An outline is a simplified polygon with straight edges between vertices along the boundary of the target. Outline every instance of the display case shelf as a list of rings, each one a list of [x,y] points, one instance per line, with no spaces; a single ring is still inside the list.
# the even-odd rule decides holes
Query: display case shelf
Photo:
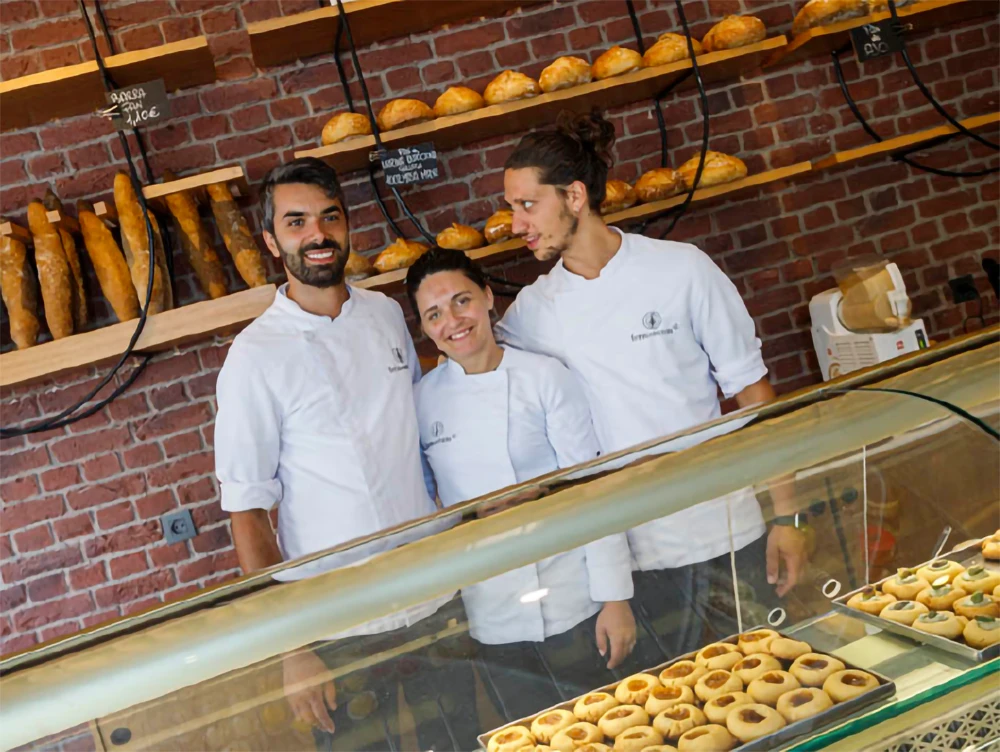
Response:
[[[496,0],[352,0],[344,4],[355,44],[361,46],[425,31],[440,25],[482,17],[492,17],[502,15],[521,6],[538,4],[542,0],[520,0],[516,2]],[[328,7],[249,24],[248,29],[254,62],[259,67],[274,66],[333,52],[339,13],[334,2]],[[346,37],[342,43],[347,49]]]
[[[851,43],[850,31],[855,28],[887,19],[891,14],[887,11],[811,29],[794,37],[785,47],[774,52],[766,62],[765,67],[771,67],[780,64],[789,64],[828,53]],[[908,26],[907,31],[913,33],[929,30],[997,12],[997,3],[993,0],[927,0],[897,9],[898,17]]]
[[[96,111],[105,104],[105,90],[97,62],[89,61],[0,82],[0,130],[4,131],[34,126],[52,120]],[[152,48],[113,55],[103,60],[117,86],[123,87],[163,78],[167,92],[213,82],[216,78],[214,59],[204,35]]]
[[[442,117],[428,122],[383,133],[382,140],[385,146],[394,148],[431,140],[439,152],[473,142],[532,129],[540,123],[552,121],[563,109],[585,114],[595,107],[607,109],[655,97],[691,71],[691,60],[684,60],[672,64],[642,69],[628,74],[546,94],[530,99],[508,102],[457,115]],[[707,83],[732,79],[759,66],[766,56],[783,47],[787,41],[784,36],[777,36],[747,47],[704,54],[697,58],[703,80]],[[296,157],[315,157],[323,159],[342,172],[360,169],[368,164],[369,154],[375,147],[374,137],[366,136],[331,145],[294,152]],[[694,85],[693,77],[688,77],[679,87]]]
[[[959,132],[951,123],[934,128],[889,139],[857,148],[835,153],[813,162],[813,169],[822,170],[852,164],[897,152],[904,149],[909,149]],[[959,122],[968,130],[977,130],[1000,123],[1000,112],[965,119]]]

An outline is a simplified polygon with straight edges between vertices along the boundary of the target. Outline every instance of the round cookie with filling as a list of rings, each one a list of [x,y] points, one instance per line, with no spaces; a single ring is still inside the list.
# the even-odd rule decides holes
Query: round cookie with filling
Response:
[[[613,708],[605,713],[598,722],[597,726],[604,736],[615,738],[627,730],[635,726],[644,726],[649,724],[649,715],[643,708],[637,705],[627,704]]]
[[[910,600],[901,600],[887,606],[880,612],[879,616],[890,621],[910,626],[917,617],[929,610],[925,605],[919,602]]]
[[[856,609],[876,616],[884,607],[896,601],[896,597],[887,593],[881,593],[873,586],[867,586],[860,592],[852,596],[847,602],[848,607]]]
[[[647,725],[632,727],[615,738],[614,747],[615,752],[640,752],[651,746],[663,745],[664,737],[655,729]]]
[[[963,636],[966,642],[972,647],[980,650],[1000,642],[1000,618],[979,616],[970,620],[963,631]]]
[[[553,709],[535,718],[530,727],[531,733],[537,741],[547,744],[557,732],[577,722],[577,719],[573,713],[564,709]]]
[[[636,674],[621,681],[615,691],[615,698],[622,704],[644,705],[649,696],[652,689],[660,685],[660,680],[650,674]]]
[[[533,746],[536,741],[528,729],[523,726],[512,726],[501,730],[494,734],[488,741],[487,746],[488,752],[513,752],[527,746]]]
[[[729,670],[743,658],[743,654],[736,645],[729,643],[713,643],[700,650],[695,657],[695,663],[704,666],[709,670],[722,669]]]
[[[996,618],[1000,617],[1000,604],[992,595],[988,595],[981,591],[977,591],[966,597],[953,602],[953,610],[957,615],[972,619],[978,616],[984,616]]]
[[[661,686],[653,689],[645,705],[645,710],[653,717],[670,707],[680,704],[692,704],[696,701],[693,689],[688,686]]]
[[[742,691],[737,691],[721,695],[705,703],[703,710],[709,722],[713,724],[718,724],[725,725],[729,713],[739,706],[754,703],[751,697]]]
[[[779,670],[768,672],[760,676],[749,684],[747,692],[755,702],[774,707],[779,697],[785,693],[797,689],[801,686],[800,682],[789,672]]]
[[[742,681],[735,673],[721,669],[710,671],[699,679],[694,688],[695,693],[701,701],[706,702],[718,696],[731,692],[742,691],[744,686]]]
[[[726,725],[731,734],[744,743],[752,741],[776,732],[786,725],[784,718],[775,709],[763,704],[742,705],[732,712],[728,717]]]
[[[868,692],[879,686],[878,680],[872,675],[864,671],[853,669],[847,669],[833,674],[824,682],[823,691],[836,703],[840,703]]]
[[[776,709],[789,724],[814,716],[833,706],[833,702],[823,689],[814,687],[804,687],[787,693],[778,698]]]
[[[953,604],[967,594],[965,590],[953,583],[947,582],[944,575],[933,583],[931,587],[919,593],[916,600],[932,610],[950,610]]]
[[[697,726],[705,725],[707,719],[702,711],[692,704],[682,704],[664,710],[654,718],[652,726],[668,740],[676,740],[685,732]]]
[[[837,658],[819,653],[810,653],[802,656],[794,661],[789,671],[803,686],[812,687],[821,687],[827,678],[834,673],[845,669],[845,664]]]
[[[983,565],[977,565],[968,568],[966,571],[956,577],[953,582],[957,586],[968,592],[982,592],[986,593],[991,592],[1000,584],[1000,573],[987,570]]]
[[[958,638],[963,632],[969,620],[950,612],[929,610],[926,614],[920,615],[912,624],[913,628],[926,633],[954,639]]]
[[[678,740],[677,749],[681,752],[727,752],[738,745],[738,740],[730,734],[726,727],[718,724],[708,724],[685,732]]]
[[[767,654],[757,653],[746,657],[734,666],[733,673],[738,676],[745,686],[763,674],[773,670],[781,670],[782,666],[779,660],[775,657]]]
[[[795,640],[785,637],[779,637],[772,641],[769,647],[772,656],[781,660],[790,662],[805,654],[812,652],[812,648],[807,642]]]
[[[604,713],[620,704],[613,696],[605,692],[593,692],[581,697],[574,706],[573,713],[579,720],[592,723],[596,723]]]
[[[738,641],[738,648],[746,655],[750,655],[756,653],[768,653],[770,642],[780,636],[776,631],[768,629],[761,629],[745,633],[739,636]]]
[[[664,686],[689,686],[693,688],[697,682],[708,670],[705,666],[701,666],[690,660],[681,660],[667,667],[660,673],[659,678],[660,683]]]
[[[917,575],[915,570],[909,569],[899,569],[898,574],[882,583],[882,590],[894,596],[899,600],[913,600],[915,596],[927,587],[928,583]]]
[[[602,743],[603,735],[595,725],[585,722],[579,722],[557,732],[549,745],[560,752],[575,752],[578,748],[590,743]]]
[[[964,567],[956,562],[945,559],[940,559],[931,562],[917,570],[917,576],[929,583],[934,583],[934,581],[943,576],[947,577],[947,581],[950,582],[964,571]]]

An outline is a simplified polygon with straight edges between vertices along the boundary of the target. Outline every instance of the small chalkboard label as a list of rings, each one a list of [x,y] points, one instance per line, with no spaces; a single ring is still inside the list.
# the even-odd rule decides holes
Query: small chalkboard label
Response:
[[[851,37],[858,61],[860,62],[898,52],[903,49],[904,42],[897,30],[897,23],[892,17],[878,22],[851,29]]]
[[[384,151],[379,154],[387,185],[396,187],[427,182],[438,179],[439,173],[436,148],[432,142],[427,142],[408,147],[403,147]]]
[[[109,106],[100,112],[103,116],[109,117],[116,128],[120,130],[153,124],[170,116],[170,107],[163,79],[153,81],[111,91],[105,95]]]

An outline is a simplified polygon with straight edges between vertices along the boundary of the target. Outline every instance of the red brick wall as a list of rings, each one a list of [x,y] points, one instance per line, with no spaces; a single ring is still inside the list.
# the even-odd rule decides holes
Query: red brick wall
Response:
[[[237,573],[227,522],[219,508],[212,456],[215,378],[228,341],[218,340],[161,355],[127,394],[101,413],[66,429],[0,443],[0,551],[2,652],[9,652],[186,593]],[[693,208],[670,237],[694,242],[709,252],[739,286],[758,324],[773,382],[785,391],[819,381],[808,329],[808,299],[834,284],[829,270],[838,261],[870,252],[897,261],[933,339],[957,335],[976,305],[953,306],[946,279],[970,272],[983,292],[988,321],[996,320],[996,302],[979,267],[983,255],[998,256],[998,177],[948,180],[884,162],[770,185],[741,199]],[[238,161],[254,181],[298,148],[317,143],[322,123],[344,103],[330,57],[258,72],[251,61],[245,23],[316,6],[299,0],[150,0],[104,4],[120,49],[136,49],[201,33],[208,34],[221,81],[174,95],[172,122],[148,131],[153,167],[184,172]],[[591,58],[613,43],[634,43],[623,1],[558,1],[500,18],[458,25],[368,47],[360,57],[376,105],[401,94],[431,101],[448,84],[482,86],[505,66],[536,74],[554,57],[569,52]],[[740,155],[755,173],[868,142],[843,102],[826,58],[750,73],[741,81],[709,87],[713,148]],[[107,195],[113,173],[121,167],[118,141],[103,121],[86,116],[0,136],[0,212],[17,218],[49,182],[64,200]],[[952,112],[965,117],[998,110],[998,21],[992,17],[917,38],[910,47],[922,76]],[[405,192],[411,206],[435,232],[455,219],[477,224],[500,206],[501,165],[518,136],[513,134],[444,153],[442,182]],[[0,73],[8,78],[89,57],[74,0],[4,0],[0,5]],[[941,123],[896,59],[845,65],[852,88],[879,132],[888,137]],[[659,161],[659,141],[649,102],[612,111],[619,134],[614,177],[632,180]],[[0,394],[4,425],[54,413],[73,402],[100,374],[84,369],[45,383]],[[684,6],[698,36],[725,12],[748,8],[765,20],[773,33],[789,31],[792,2],[767,0],[696,0]],[[673,166],[695,153],[701,130],[697,93],[667,97],[665,111]],[[356,250],[379,250],[389,239],[365,180],[355,175],[346,179]],[[996,165],[985,150],[958,139],[933,150],[925,159],[937,166]],[[192,509],[200,535],[174,547],[163,544],[158,516],[180,507]],[[647,44],[663,31],[678,30],[672,2],[638,3]],[[521,259],[500,270],[512,279],[531,281],[539,266]],[[185,302],[201,298],[178,257],[180,299]],[[98,322],[110,321],[106,305],[94,301]]]

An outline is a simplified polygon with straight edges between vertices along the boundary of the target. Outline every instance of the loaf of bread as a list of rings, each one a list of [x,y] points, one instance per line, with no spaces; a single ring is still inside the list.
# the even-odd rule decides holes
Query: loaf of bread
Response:
[[[478,248],[486,244],[485,237],[475,228],[467,225],[452,223],[452,225],[438,233],[436,237],[436,242],[439,247],[454,250],[466,251]]]
[[[214,216],[221,235],[239,273],[248,286],[253,287],[264,285],[267,281],[263,257],[238,206],[233,198],[231,191],[224,182],[207,186]]]
[[[634,50],[615,45],[597,58],[591,67],[594,80],[601,80],[631,72],[637,70],[642,67],[642,56]]]
[[[680,61],[690,57],[686,36],[669,32],[660,35],[656,43],[647,49],[642,59],[644,67],[654,67]],[[701,43],[692,37],[691,41],[695,55],[700,55],[703,51]]]
[[[139,315],[139,303],[129,269],[122,252],[108,227],[94,212],[93,208],[87,201],[77,201],[77,213],[84,245],[91,260],[103,294],[110,304],[118,320],[123,321],[134,319]]]
[[[539,79],[540,88],[547,93],[588,83],[592,80],[592,73],[590,64],[582,58],[569,56],[564,56],[558,58],[541,72]]]
[[[120,171],[114,179],[114,195],[121,231],[122,249],[128,264],[140,307],[145,304],[148,290],[150,261],[149,239],[143,211],[128,175]],[[172,293],[163,246],[156,217],[149,210],[149,220],[153,230],[153,282],[149,297],[149,315],[172,308]]]
[[[538,96],[541,92],[538,82],[524,74],[510,70],[506,70],[493,79],[487,86],[483,94],[486,104],[490,105],[530,98]]]
[[[36,344],[40,326],[38,315],[38,286],[35,274],[30,264],[25,244],[19,239],[7,235],[0,237],[0,293],[8,312],[11,336],[18,349],[25,349]],[[0,217],[0,222],[6,221]]]
[[[860,17],[869,12],[866,0],[809,0],[797,13],[793,22],[792,31],[795,35],[801,34],[812,28],[829,25],[853,18]],[[897,5],[903,4],[897,1]]]
[[[74,330],[78,332],[84,329],[89,319],[82,267],[74,238],[71,233],[57,225],[59,235],[70,271],[72,280],[72,308],[74,323]],[[43,204],[48,211],[63,211],[62,203],[54,193],[49,188],[43,199]]]
[[[732,182],[746,177],[748,171],[744,162],[736,157],[709,150],[705,155],[705,161],[698,187],[702,188]],[[694,182],[701,156],[700,151],[677,169],[684,180],[686,189],[690,189]]]
[[[395,99],[387,103],[378,114],[377,121],[379,128],[386,131],[418,124],[434,119],[434,113],[430,107],[422,101],[414,99]]]
[[[228,294],[225,271],[210,237],[198,213],[197,205],[193,197],[185,190],[166,195],[165,199],[175,225],[182,249],[203,291],[213,300]]]
[[[323,145],[330,145],[353,138],[372,134],[369,118],[364,115],[352,112],[344,112],[333,116],[324,126],[321,137]]]
[[[485,107],[485,101],[479,93],[467,87],[459,86],[452,86],[438,97],[433,108],[433,116],[438,117],[459,114],[479,109]]]
[[[27,207],[27,219],[32,236],[46,323],[54,339],[59,339],[70,335],[74,332],[73,301],[73,289],[74,283],[57,228],[50,223],[47,217],[45,208],[41,201],[32,201]]]
[[[761,20],[753,16],[738,16],[732,15],[726,17],[710,29],[704,38],[702,43],[706,52],[711,52],[742,47],[762,41],[766,36],[766,28]]]
[[[428,246],[422,243],[401,238],[397,238],[391,245],[378,254],[374,262],[374,266],[381,274],[398,269],[409,267],[424,253],[428,250]]]
[[[635,192],[640,202],[647,203],[662,200],[673,196],[684,190],[684,181],[679,172],[669,168],[657,168],[646,172],[640,177],[635,186]]]

